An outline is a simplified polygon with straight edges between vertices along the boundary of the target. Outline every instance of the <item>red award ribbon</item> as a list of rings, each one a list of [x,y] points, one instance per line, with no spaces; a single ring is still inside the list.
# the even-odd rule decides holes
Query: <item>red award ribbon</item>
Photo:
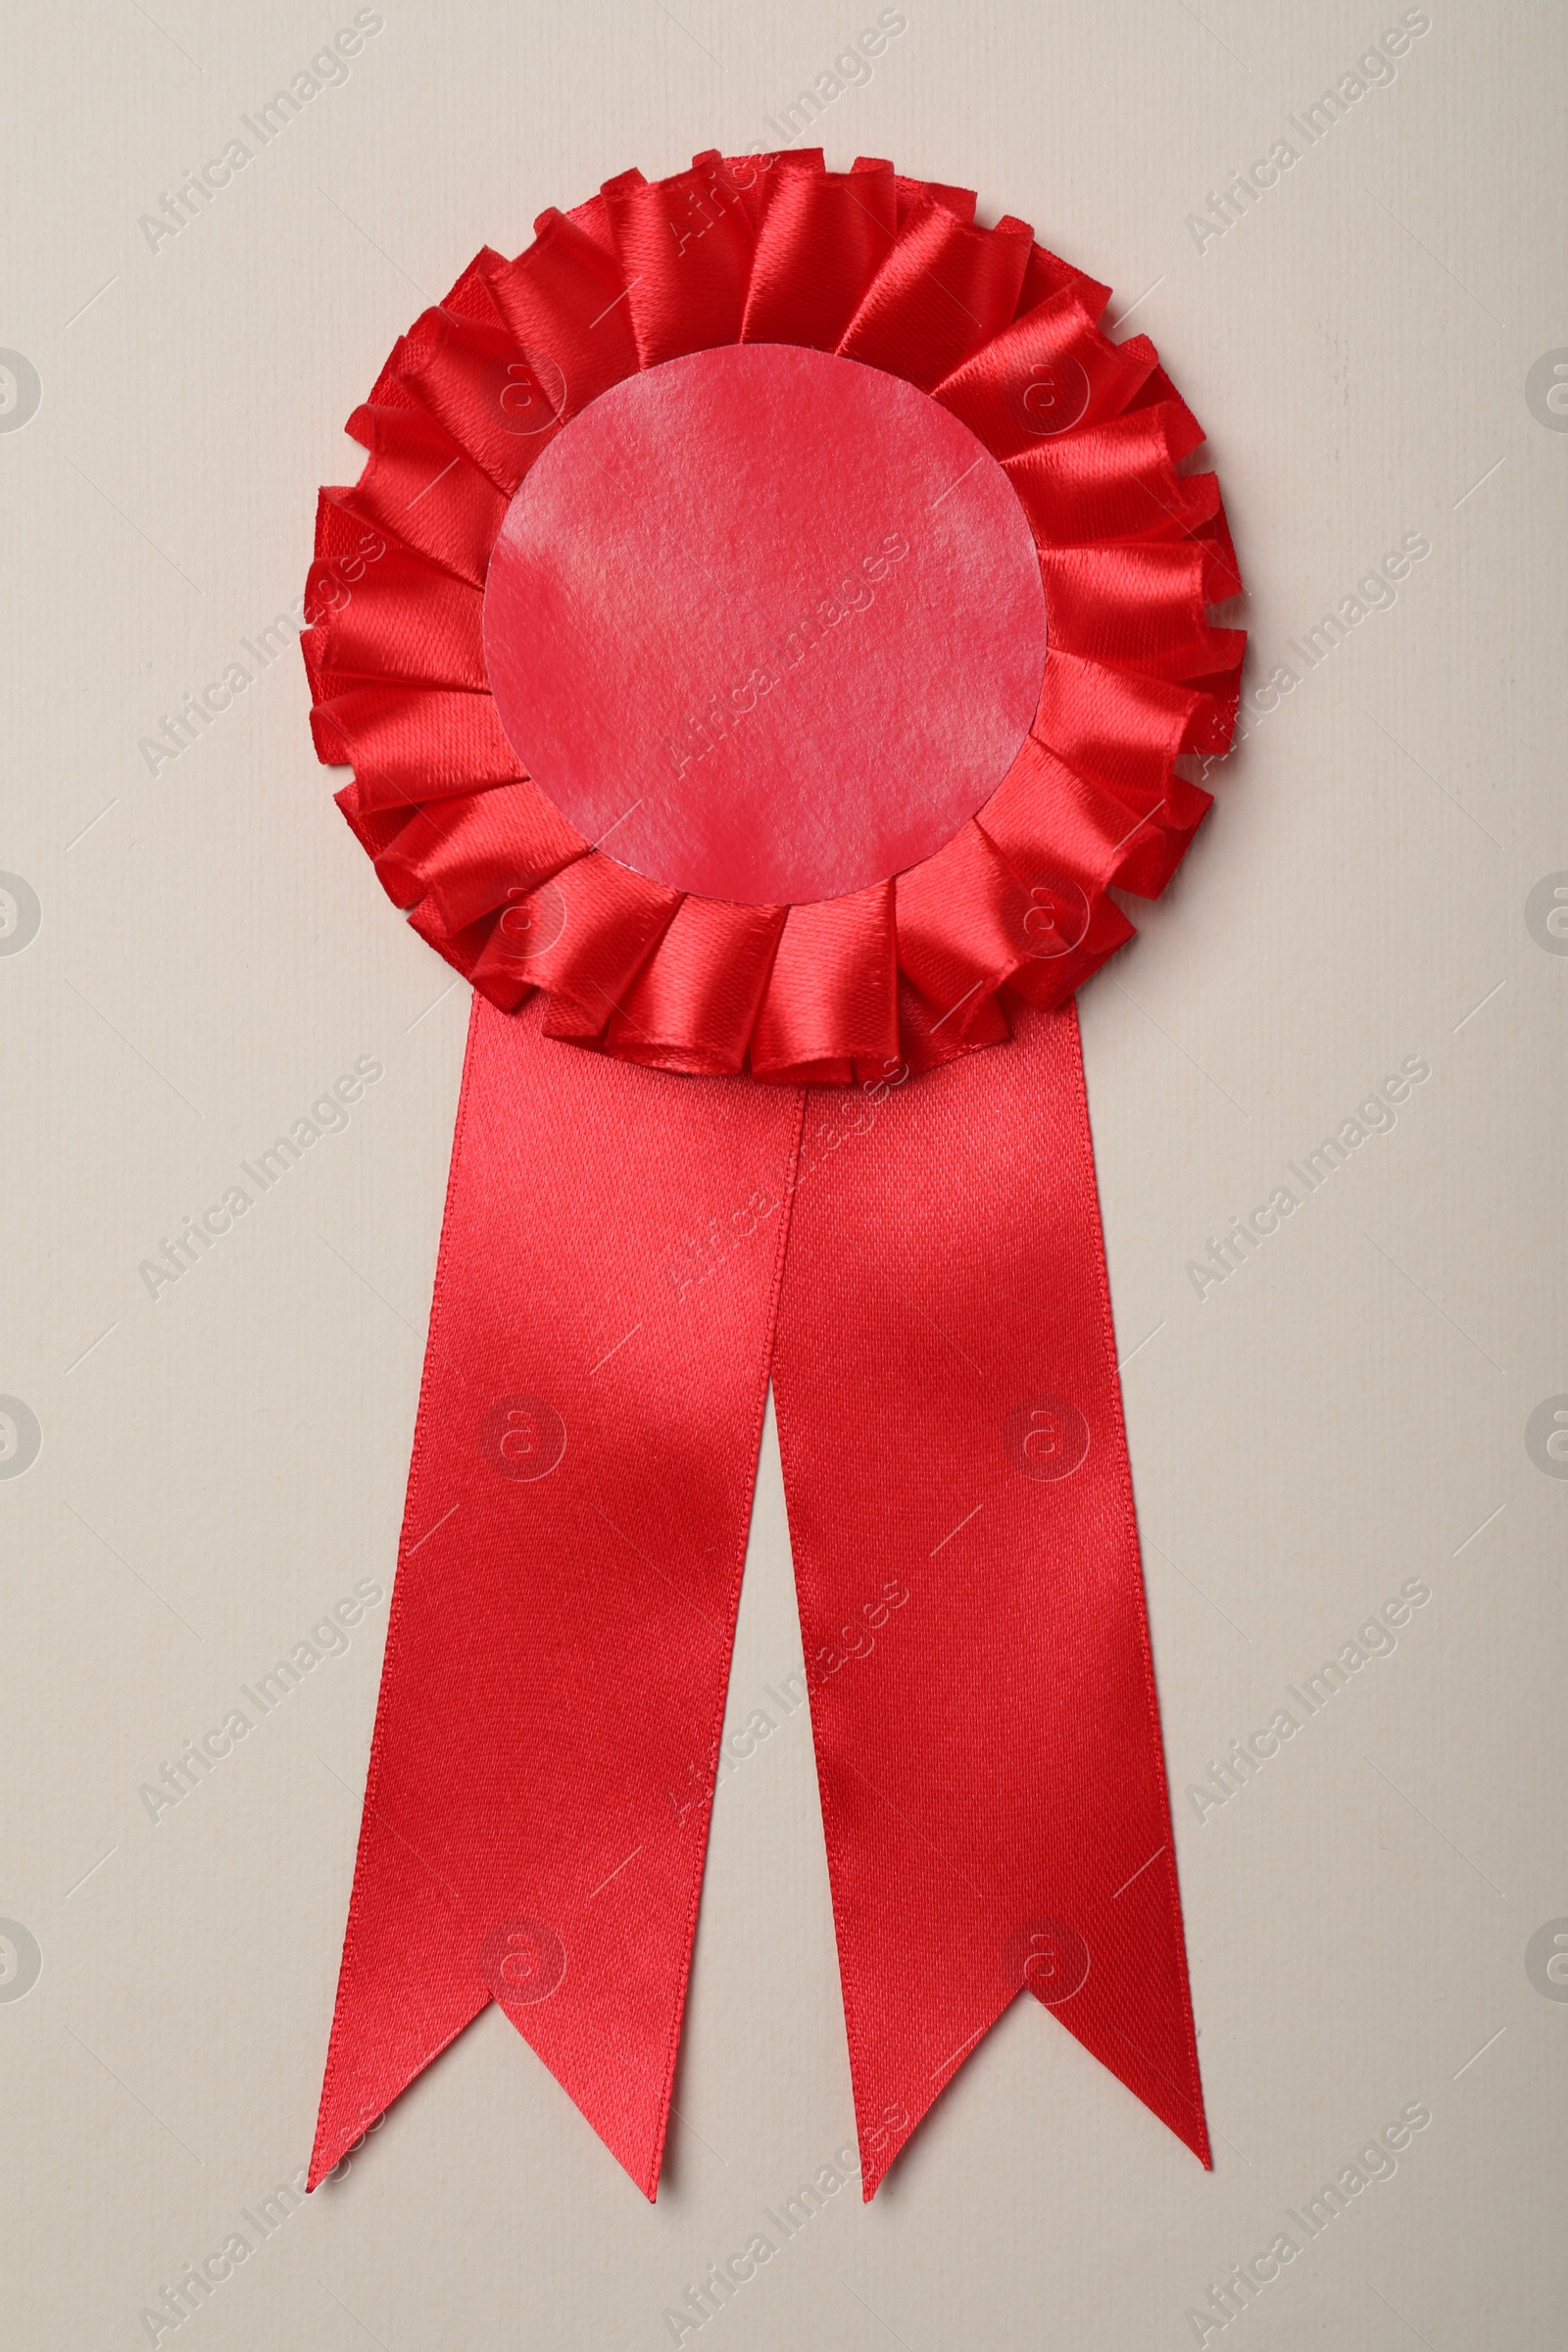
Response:
[[[1009,220],[980,230],[967,193],[796,156],[699,163],[664,183],[625,174],[510,264],[486,252],[402,343],[352,428],[372,454],[356,489],[322,493],[308,653],[318,750],[355,769],[339,801],[398,905],[475,989],[409,1494],[311,2184],[491,1998],[497,2000],[648,2196],[656,2192],[690,1963],[764,1399],[774,1383],[866,2194],[1001,2010],[1027,1987],[1206,2163],[1208,2156],[1073,991],[1131,930],[1107,887],[1162,889],[1208,804],[1175,761],[1228,740],[1242,639],[1205,616],[1239,583],[1213,477],[1174,469],[1201,436],[1143,340],[1113,346],[1094,325],[1106,294]]]

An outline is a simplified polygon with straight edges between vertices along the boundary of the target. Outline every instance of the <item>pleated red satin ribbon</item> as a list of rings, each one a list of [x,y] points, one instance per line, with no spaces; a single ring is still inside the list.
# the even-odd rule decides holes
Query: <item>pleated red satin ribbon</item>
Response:
[[[1214,477],[1178,470],[1203,437],[1147,339],[1100,331],[1108,289],[1038,245],[1022,220],[977,224],[973,193],[812,151],[617,177],[509,261],[486,248],[397,344],[350,429],[368,454],[358,484],[321,493],[305,654],[319,756],[354,766],[337,802],[409,922],[475,990],[408,1504],[311,2184],[488,2001],[496,1998],[647,2194],[657,2185],[697,1913],[764,1398],[776,1398],[866,2195],[969,2051],[1019,1990],[1030,1990],[1206,2163],[1207,2148],[1073,993],[1132,933],[1120,894],[1162,891],[1210,804],[1177,761],[1228,744],[1244,640],[1207,612],[1241,584]]]
[[[1075,1010],[1020,1014],[1011,1047],[854,1097],[651,1072],[546,1038],[535,1005],[510,1017],[474,998],[402,1545],[311,2185],[493,1997],[650,2198],[657,2186],[696,1921],[764,1398],[773,1378],[866,2194],[1001,2011],[1027,1987],[1206,2163],[1208,2158]]]
[[[813,149],[757,159],[706,155],[662,181],[625,172],[568,215],[550,211],[514,260],[485,249],[398,343],[348,429],[368,453],[358,483],[321,492],[304,649],[320,758],[354,766],[337,804],[417,933],[504,1011],[542,992],[548,1033],[662,1069],[846,1087],[900,1057],[915,1074],[1005,1040],[1014,998],[1054,1009],[1132,935],[1115,890],[1157,897],[1183,858],[1210,799],[1175,762],[1228,745],[1245,638],[1205,612],[1241,585],[1214,475],[1178,472],[1204,435],[1143,334],[1113,343],[1098,326],[1109,289],[1040,245],[1022,220],[976,221],[974,192],[906,177],[875,158],[833,172]],[[492,557],[513,502],[564,442],[596,434],[596,404],[686,358],[779,348],[831,356],[883,378],[892,416],[916,392],[938,425],[962,427],[1010,484],[1038,555],[1051,650],[1031,729],[988,803],[932,852],[865,890],[758,908],[740,884],[684,897],[612,826],[606,851],[561,812],[509,737],[492,687],[481,617]],[[601,648],[630,642],[679,575],[680,533],[655,564],[607,563]],[[760,510],[749,542],[725,551],[719,580],[756,566],[775,572],[780,631],[842,576],[842,566],[784,588],[781,539]],[[699,720],[742,679],[707,654],[673,716]],[[673,687],[653,668],[625,703],[626,734]],[[590,497],[569,507],[570,536],[594,543]],[[930,760],[892,758],[889,772],[928,786]],[[897,503],[875,522],[921,538]],[[914,709],[952,665],[941,662],[909,697]],[[798,471],[808,486],[822,454],[806,448]],[[944,600],[928,574],[918,591],[930,611]],[[853,538],[839,551],[848,566],[869,551]]]

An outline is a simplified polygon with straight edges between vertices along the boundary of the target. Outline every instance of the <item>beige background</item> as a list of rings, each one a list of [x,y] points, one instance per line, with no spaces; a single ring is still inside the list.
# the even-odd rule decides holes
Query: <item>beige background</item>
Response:
[[[870,2209],[840,2197],[701,2336],[736,2347],[1172,2346],[1196,2340],[1185,2313],[1409,2102],[1433,2123],[1224,2336],[1260,2347],[1546,2347],[1562,2340],[1561,2121],[1567,2009],[1526,1974],[1527,1939],[1566,1913],[1561,1575],[1567,1490],[1526,1452],[1527,1416],[1565,1390],[1559,1109],[1566,959],[1526,898],[1568,861],[1560,788],[1565,437],[1526,402],[1526,372],[1567,342],[1562,19],[1552,6],[1432,3],[1430,30],[1251,213],[1200,251],[1187,220],[1399,16],[1376,1],[1107,0],[1078,8],[907,0],[907,29],[820,126],[834,165],[866,151],[960,182],[1114,284],[1208,425],[1250,591],[1251,685],[1407,531],[1433,553],[1256,731],[1176,888],[1084,1003],[1090,1076],[1216,2169],[1210,2178],[1036,2005],[1016,2006],[958,2076]],[[9,726],[0,865],[37,893],[38,936],[0,961],[8,1179],[0,1384],[38,1416],[42,1454],[0,1492],[5,1549],[0,1911],[37,1938],[42,1977],[0,2010],[6,2207],[0,2334],[18,2352],[144,2343],[138,2313],[306,2159],[325,2043],[385,1621],[384,1605],[195,1793],[153,1825],[137,1788],[360,1579],[389,1580],[465,1028],[465,992],[381,900],[314,762],[292,653],[155,779],[137,743],[301,591],[317,484],[358,469],[339,427],[396,335],[485,241],[516,251],[537,213],[634,162],[657,175],[710,144],[746,149],[877,10],[694,0],[443,9],[397,0],[354,68],[156,255],[137,220],[354,15],[342,5],[97,0],[12,14],[3,118],[10,237],[0,337],[38,370],[38,414],[0,437]],[[668,2170],[651,2210],[496,2011],[426,2074],[342,2179],[297,2212],[178,2333],[208,2347],[657,2347],[666,2307],[853,2132],[808,1734],[798,1712],[719,1788]],[[156,1303],[137,1263],[365,1054],[386,1065],[353,1117]],[[1184,1267],[1409,1054],[1433,1075],[1245,1270],[1200,1302]],[[1243,1793],[1201,1819],[1181,1793],[1411,1577],[1433,1599]],[[776,1456],[768,1439],[742,1611],[732,1721],[799,1656]]]

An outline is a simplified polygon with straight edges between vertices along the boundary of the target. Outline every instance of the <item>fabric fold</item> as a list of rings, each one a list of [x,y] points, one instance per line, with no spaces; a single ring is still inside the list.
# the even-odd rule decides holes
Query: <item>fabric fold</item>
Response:
[[[824,172],[820,150],[806,155],[780,156],[762,181],[763,199],[741,333],[741,340],[790,342],[827,351],[835,350],[896,237],[897,196],[891,165],[861,163],[850,173]]]
[[[1064,289],[1019,317],[933,387],[933,396],[963,420],[1002,461],[1034,449],[1039,442],[1108,420],[1129,407],[1153,368],[1152,347],[1109,342],[1096,326],[1073,289]]]
[[[714,152],[695,159],[690,169],[652,184],[631,173],[607,183],[603,192],[625,284],[640,365],[646,368],[689,352],[740,339],[756,234],[749,212],[721,158]]]
[[[612,255],[578,223],[553,208],[540,216],[533,244],[512,264],[487,256],[485,273],[491,298],[522,354],[533,352],[551,361],[560,371],[560,397],[564,415],[576,415],[601,393],[635,370],[639,362],[624,300],[624,283]]]
[[[1023,221],[976,226],[974,192],[900,175],[879,158],[831,173],[810,150],[729,160],[711,151],[662,181],[627,172],[569,213],[542,213],[533,243],[513,262],[485,248],[396,347],[350,427],[369,453],[359,484],[321,495],[304,643],[318,755],[356,771],[339,804],[421,935],[502,1008],[545,991],[551,1034],[668,1069],[749,1072],[768,1084],[854,1085],[897,1058],[924,1069],[1007,1038],[1010,997],[1054,1004],[1131,933],[1105,887],[1154,894],[1166,885],[1209,802],[1175,772],[1180,756],[1223,753],[1235,719],[1244,633],[1211,625],[1207,607],[1236,593],[1240,574],[1214,477],[1175,470],[1203,436],[1144,336],[1114,344],[1098,326],[1107,288],[1037,244]],[[514,823],[519,883],[537,883],[535,799],[494,716],[475,613],[509,491],[567,419],[633,369],[739,338],[832,348],[928,388],[1005,466],[1039,545],[1050,643],[1034,734],[1077,778],[1023,808],[1028,752],[972,827],[863,906],[791,911],[781,930],[654,894],[602,851],[582,845],[571,859],[572,939],[518,959],[517,943],[552,933],[554,902],[531,914],[494,896]],[[1032,952],[1058,933],[1048,903],[1058,884],[1088,893],[1087,916],[1062,902],[1071,954]],[[484,815],[419,828],[417,810],[503,794]],[[1012,872],[1003,838],[1030,844],[1030,875]],[[737,956],[728,981],[709,966],[721,936]],[[1107,862],[1120,808],[1123,853]]]
[[[351,586],[342,576],[342,558],[319,557],[307,576],[307,613],[316,619],[307,663],[317,676],[329,669],[340,674],[488,693],[488,678],[483,656],[480,593],[393,541],[383,540],[378,558],[359,564],[359,576]],[[341,533],[329,528],[320,534],[330,548],[334,538],[352,539],[352,523]]]
[[[518,763],[496,717],[491,696],[474,691],[454,691],[378,682],[354,685],[313,708],[312,723],[318,756],[330,762],[346,758],[354,769],[362,808],[405,807],[412,810],[422,803],[519,779]]]
[[[753,1074],[777,1082],[848,1083],[853,1070],[867,1070],[874,1079],[886,1076],[898,1051],[897,993],[897,941],[894,886],[890,882],[846,899],[790,907],[775,956],[765,996],[750,1042]]]
[[[1155,404],[1063,435],[1042,438],[1004,464],[1043,544],[1080,544],[1189,532],[1213,516],[1218,501],[1214,475],[1177,476],[1170,436],[1173,413],[1168,404]]]
[[[346,429],[368,451],[368,461],[357,484],[328,494],[354,513],[476,587],[483,586],[489,556],[505,514],[506,500],[479,467],[436,425],[435,420],[405,396],[403,405],[373,400],[353,412]]]
[[[956,216],[945,201],[927,192],[902,223],[897,239],[867,289],[838,347],[842,355],[884,369],[928,390],[958,368],[973,352],[1001,333],[1011,320],[1032,247],[1032,230],[1010,220],[993,229],[977,229]]]
[[[785,919],[785,908],[741,906],[687,896],[681,901],[655,950],[607,1026],[606,1045],[623,1057],[660,1068],[717,1074],[741,1070]]]
[[[484,916],[516,904],[585,851],[586,846],[529,781],[427,805],[399,829],[375,860],[378,877],[395,906],[422,908],[427,926],[451,937]]]
[[[564,383],[558,370],[546,365],[531,369],[518,353],[515,337],[490,301],[484,277],[473,277],[488,317],[466,316],[445,306],[425,313],[406,338],[398,371],[403,384],[505,499],[509,500],[536,458],[561,426],[564,407]]]

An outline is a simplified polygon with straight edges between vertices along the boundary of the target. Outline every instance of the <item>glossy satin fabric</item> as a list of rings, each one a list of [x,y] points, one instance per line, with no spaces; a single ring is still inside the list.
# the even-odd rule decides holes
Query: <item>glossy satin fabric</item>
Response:
[[[751,1504],[802,1100],[799,1093],[651,1073],[543,1039],[534,1006],[510,1017],[474,998],[402,1541],[311,2185],[494,1994],[647,2194],[656,2186],[693,1932]],[[710,1253],[692,1248],[716,1230],[730,1246],[705,1282]]]
[[[349,429],[368,453],[358,484],[321,493],[304,648],[319,757],[354,768],[337,801],[397,906],[476,991],[397,1580],[312,2182],[493,1997],[648,2195],[656,2191],[695,1926],[763,1402],[775,1387],[866,2194],[1005,2003],[1026,1987],[1206,2162],[1207,2154],[1073,992],[1132,932],[1117,897],[1163,890],[1210,803],[1177,761],[1228,744],[1244,639],[1207,615],[1240,582],[1214,477],[1178,472],[1203,436],[1147,341],[1100,331],[1107,289],[1040,247],[1020,220],[978,226],[973,193],[810,153],[697,162],[661,182],[626,172],[569,215],[549,212],[514,261],[485,250],[398,344]],[[1011,482],[1037,552],[1050,644],[1030,733],[989,801],[930,857],[846,896],[785,906],[737,904],[651,881],[579,833],[522,769],[495,710],[481,628],[486,572],[511,502],[537,459],[589,404],[638,371],[727,344],[796,343],[896,375],[972,432]]]
[[[1154,896],[1168,883],[1210,801],[1175,762],[1228,744],[1244,639],[1206,614],[1241,584],[1214,477],[1177,473],[1203,434],[1142,335],[1114,344],[1098,326],[1108,290],[1037,244],[1023,221],[976,224],[974,193],[905,177],[871,158],[841,173],[808,151],[756,159],[708,155],[661,182],[628,172],[571,214],[543,214],[533,245],[511,262],[486,249],[399,343],[349,428],[368,453],[358,484],[321,493],[305,650],[320,757],[354,766],[338,805],[420,936],[503,1010],[543,993],[548,1032],[651,1067],[830,1086],[871,1079],[895,1056],[918,1073],[1005,1040],[1015,1000],[1057,1006],[1131,934],[1111,888]],[[498,719],[485,666],[480,618],[487,568],[511,500],[540,456],[591,402],[640,369],[735,342],[800,343],[896,375],[967,427],[1007,472],[1039,553],[1051,646],[1033,730],[993,799],[943,847],[888,883],[820,905],[739,906],[635,875],[566,822],[521,766]]]
[[[649,1072],[550,1040],[534,1004],[510,1017],[476,997],[351,1909],[311,2183],[493,1996],[649,2197],[656,2191],[696,1920],[766,1381],[774,1382],[866,2195],[995,2017],[1026,1986],[1204,2161],[1208,2160],[1075,1012],[1020,1012],[1010,1048],[850,1096]]]

